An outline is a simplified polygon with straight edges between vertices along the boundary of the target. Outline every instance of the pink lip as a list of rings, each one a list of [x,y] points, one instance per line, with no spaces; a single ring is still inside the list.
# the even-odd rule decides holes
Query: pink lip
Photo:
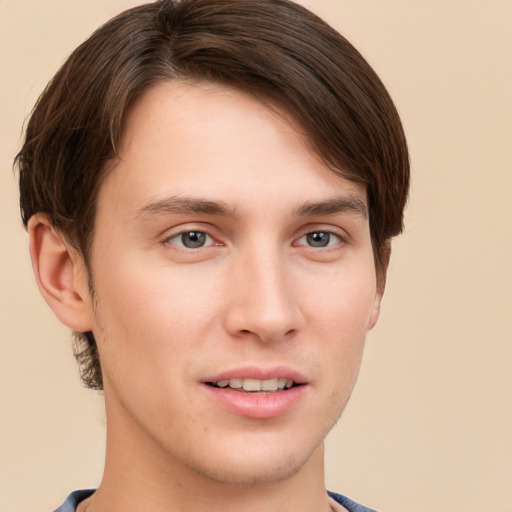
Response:
[[[204,380],[202,386],[205,391],[214,401],[233,414],[254,419],[269,419],[278,417],[291,410],[304,396],[308,388],[307,380],[302,374],[286,367],[277,367],[265,369],[254,367],[246,367],[225,371],[215,376]],[[269,379],[275,377],[290,379],[301,385],[284,390],[275,392],[247,393],[227,388],[217,388],[207,384],[209,383],[238,378],[249,378],[261,380]]]
[[[308,379],[302,374],[286,366],[277,366],[269,368],[263,368],[252,366],[247,366],[234,369],[228,370],[210,377],[203,379],[203,382],[218,382],[222,380],[227,380],[239,378],[248,378],[262,380],[270,379],[276,377],[289,379],[299,384],[304,384],[308,382]]]

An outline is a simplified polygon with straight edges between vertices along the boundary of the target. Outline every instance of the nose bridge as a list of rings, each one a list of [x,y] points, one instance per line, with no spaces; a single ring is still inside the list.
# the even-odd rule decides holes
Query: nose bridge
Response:
[[[285,257],[276,244],[266,242],[241,250],[230,279],[230,287],[232,291],[226,314],[226,325],[229,331],[236,335],[247,334],[251,333],[264,342],[276,341],[297,330],[301,323],[301,314],[296,295],[293,290],[293,276]]]

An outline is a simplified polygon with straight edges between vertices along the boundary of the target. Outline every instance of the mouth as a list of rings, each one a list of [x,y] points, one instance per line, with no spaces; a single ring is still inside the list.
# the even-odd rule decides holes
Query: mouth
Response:
[[[262,380],[251,378],[239,378],[225,379],[214,382],[206,382],[206,384],[214,388],[229,389],[239,392],[244,393],[258,394],[283,392],[297,386],[302,385],[297,383],[290,379],[283,377],[276,377],[272,378]]]
[[[230,413],[252,419],[269,419],[283,416],[297,407],[308,396],[309,382],[302,374],[285,367],[275,367],[271,369],[261,369],[253,367],[248,367],[231,370],[203,380],[203,388],[213,403],[219,405]]]

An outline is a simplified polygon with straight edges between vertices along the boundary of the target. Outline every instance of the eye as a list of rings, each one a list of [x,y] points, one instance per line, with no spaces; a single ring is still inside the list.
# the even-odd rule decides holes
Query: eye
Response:
[[[194,230],[189,231],[184,231],[177,234],[168,238],[165,242],[172,244],[183,247],[189,249],[196,249],[211,245],[215,242],[206,232]]]
[[[326,231],[314,231],[307,234],[301,237],[298,241],[298,245],[305,245],[316,248],[322,248],[334,246],[342,241],[340,236],[334,233]]]

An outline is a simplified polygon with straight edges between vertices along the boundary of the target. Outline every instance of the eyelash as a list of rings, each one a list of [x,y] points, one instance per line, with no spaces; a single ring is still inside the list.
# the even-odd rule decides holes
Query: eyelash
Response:
[[[177,245],[186,250],[194,250],[199,249],[213,245],[221,245],[214,241],[213,237],[203,230],[189,229],[191,230],[185,230],[166,238],[164,241],[167,244]],[[205,244],[208,239],[213,243],[206,245],[201,245],[194,247],[187,247],[183,242],[183,238],[187,235],[199,235],[198,238],[205,237]],[[181,241],[181,245],[180,243],[173,242],[173,240]],[[194,236],[190,238],[195,238]]]
[[[310,248],[315,249],[320,249],[329,248],[343,242],[343,238],[338,234],[332,231],[326,230],[315,230],[307,233],[303,235],[297,240],[296,245],[304,245]],[[305,239],[311,242],[315,242],[311,239],[315,236],[327,236],[327,245],[318,245],[318,246],[307,244],[299,244],[300,240]],[[333,244],[330,243],[333,237],[335,239],[335,243]],[[324,241],[318,241],[321,243]]]
[[[205,231],[198,229],[192,229],[188,230],[184,230],[165,238],[164,243],[178,246],[183,250],[193,251],[217,245],[222,245],[221,243],[215,242],[214,238]],[[319,229],[310,231],[304,234],[295,241],[293,245],[298,246],[304,246],[313,249],[328,249],[344,242],[344,238],[338,233],[328,230]],[[312,238],[316,236],[327,237],[327,241],[325,245],[311,245],[309,244],[316,241]],[[192,240],[192,244],[197,243],[201,244],[201,238],[205,238],[203,244],[192,247],[185,245],[184,237],[188,235]],[[323,243],[323,240],[316,240],[320,243]],[[306,243],[299,243],[304,239]],[[331,242],[334,237],[334,243]]]

